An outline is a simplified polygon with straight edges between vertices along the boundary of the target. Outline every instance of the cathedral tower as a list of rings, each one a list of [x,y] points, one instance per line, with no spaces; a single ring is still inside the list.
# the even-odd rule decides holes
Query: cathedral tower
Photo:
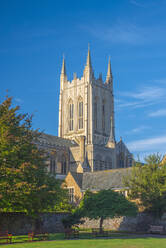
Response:
[[[108,70],[105,83],[103,80],[101,73],[98,78],[94,78],[94,73],[91,61],[90,49],[88,47],[88,52],[86,64],[83,72],[83,76],[79,79],[75,74],[73,79],[70,83],[67,79],[65,61],[63,57],[63,61],[60,79],[59,115],[59,137],[75,140],[80,146],[82,150],[78,152],[75,148],[71,149],[73,156],[73,161],[80,163],[84,170],[89,170],[91,171],[107,169],[116,168],[116,149],[115,132],[114,109],[113,82],[113,78],[111,68],[111,62],[109,57]]]

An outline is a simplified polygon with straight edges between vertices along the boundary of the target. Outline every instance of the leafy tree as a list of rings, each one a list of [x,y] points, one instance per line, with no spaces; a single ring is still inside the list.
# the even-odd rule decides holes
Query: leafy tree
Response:
[[[127,187],[129,187],[129,197],[134,200],[138,199],[138,203],[140,207],[154,215],[156,217],[161,217],[164,212],[165,212],[166,208],[166,163],[161,163],[161,157],[157,154],[158,155],[153,154],[144,159],[146,163],[143,165],[139,163],[135,163],[137,164],[132,168],[131,173],[127,175],[124,179],[124,182]]]
[[[112,218],[120,216],[132,216],[136,215],[137,211],[137,207],[136,207],[135,203],[130,202],[121,194],[110,189],[108,190],[102,190],[96,193],[93,193],[89,191],[86,192],[84,197],[80,204],[80,207],[74,212],[79,214],[76,215],[83,217],[87,217],[91,219],[100,219],[100,231],[102,231],[102,227],[104,219],[108,218]]]
[[[32,216],[37,216],[41,212],[53,209],[63,201],[66,196],[67,192],[61,188],[61,182],[47,172],[47,167],[45,162],[46,158],[46,154],[34,144],[40,133],[32,129],[32,117],[27,114],[20,114],[18,106],[14,107],[12,105],[12,98],[7,97],[0,105],[0,211],[22,211]]]

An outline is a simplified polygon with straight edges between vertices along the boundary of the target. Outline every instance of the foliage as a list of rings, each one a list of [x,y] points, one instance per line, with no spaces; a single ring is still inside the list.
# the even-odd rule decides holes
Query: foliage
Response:
[[[110,190],[102,190],[96,193],[93,193],[89,191],[86,192],[82,201],[81,202],[79,207],[75,210],[71,216],[69,216],[68,220],[69,224],[71,219],[71,226],[73,223],[75,224],[79,222],[81,218],[86,217],[90,218],[91,219],[100,219],[100,230],[102,230],[103,220],[109,217],[111,218],[121,216],[132,216],[136,215],[137,211],[137,207],[136,207],[135,203],[130,202],[120,193],[113,191],[109,189]]]
[[[83,224],[84,222],[85,221],[80,219],[83,217],[80,211],[77,209],[77,211],[73,211],[73,213],[68,215],[68,216],[62,219],[62,222],[65,228],[70,227],[74,225]]]
[[[61,183],[53,176],[47,172],[46,163],[45,164],[46,154],[35,145],[36,140],[40,134],[39,132],[32,129],[32,117],[27,114],[20,114],[18,106],[14,107],[12,105],[12,98],[8,97],[0,104],[0,211],[23,211],[32,216],[40,212],[49,210],[54,208],[55,205],[59,205],[62,200],[68,194],[60,186]]]
[[[166,208],[166,163],[161,164],[161,157],[157,154],[157,155],[153,154],[144,159],[146,163],[143,165],[137,162],[133,168],[132,167],[131,174],[126,175],[128,176],[124,178],[124,182],[126,186],[130,188],[129,195],[130,199],[139,199],[139,206],[144,208],[144,209],[152,214],[156,217],[161,217],[164,212],[165,212]]]

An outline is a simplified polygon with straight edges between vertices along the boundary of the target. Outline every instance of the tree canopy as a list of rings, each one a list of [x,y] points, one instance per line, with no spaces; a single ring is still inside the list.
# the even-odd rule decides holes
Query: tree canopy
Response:
[[[145,164],[143,165],[140,163],[136,163],[134,167],[132,168],[131,172],[128,176],[124,178],[124,182],[127,188],[128,186],[129,189],[129,197],[134,200],[138,199],[138,203],[140,207],[154,215],[154,216],[159,217],[166,211],[166,163],[162,163],[161,158],[161,156],[153,154],[145,158]]]
[[[21,114],[18,106],[14,107],[12,105],[12,98],[8,97],[0,104],[0,211],[23,211],[32,216],[40,212],[52,209],[63,201],[66,196],[65,190],[61,188],[61,182],[47,172],[47,167],[45,162],[46,158],[46,153],[37,147],[34,142],[40,134],[39,132],[32,129],[32,117],[27,114]]]
[[[100,230],[102,230],[102,227],[104,219],[108,218],[112,218],[120,216],[132,216],[136,215],[137,211],[137,208],[135,204],[129,201],[120,193],[114,191],[110,189],[106,190],[102,190],[98,192],[94,193],[87,191],[84,196],[83,200],[81,201],[80,205],[74,212],[74,217],[87,217],[91,219],[100,219]]]

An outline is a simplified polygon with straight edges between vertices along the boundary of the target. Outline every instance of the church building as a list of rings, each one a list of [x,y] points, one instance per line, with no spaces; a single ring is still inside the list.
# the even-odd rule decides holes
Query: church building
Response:
[[[128,150],[121,138],[118,143],[115,138],[115,123],[114,106],[113,83],[113,79],[110,58],[108,64],[108,69],[105,82],[103,81],[101,73],[98,78],[95,78],[91,60],[90,50],[88,49],[87,61],[81,78],[77,78],[75,73],[73,80],[69,81],[67,78],[65,59],[63,58],[62,68],[60,78],[59,112],[59,124],[58,137],[42,133],[38,143],[39,147],[46,149],[48,152],[50,159],[48,162],[48,170],[52,173],[57,175],[57,177],[64,179],[69,172],[77,174],[78,173],[95,173],[99,171],[105,171],[114,169],[131,167],[133,162],[132,155]]]

